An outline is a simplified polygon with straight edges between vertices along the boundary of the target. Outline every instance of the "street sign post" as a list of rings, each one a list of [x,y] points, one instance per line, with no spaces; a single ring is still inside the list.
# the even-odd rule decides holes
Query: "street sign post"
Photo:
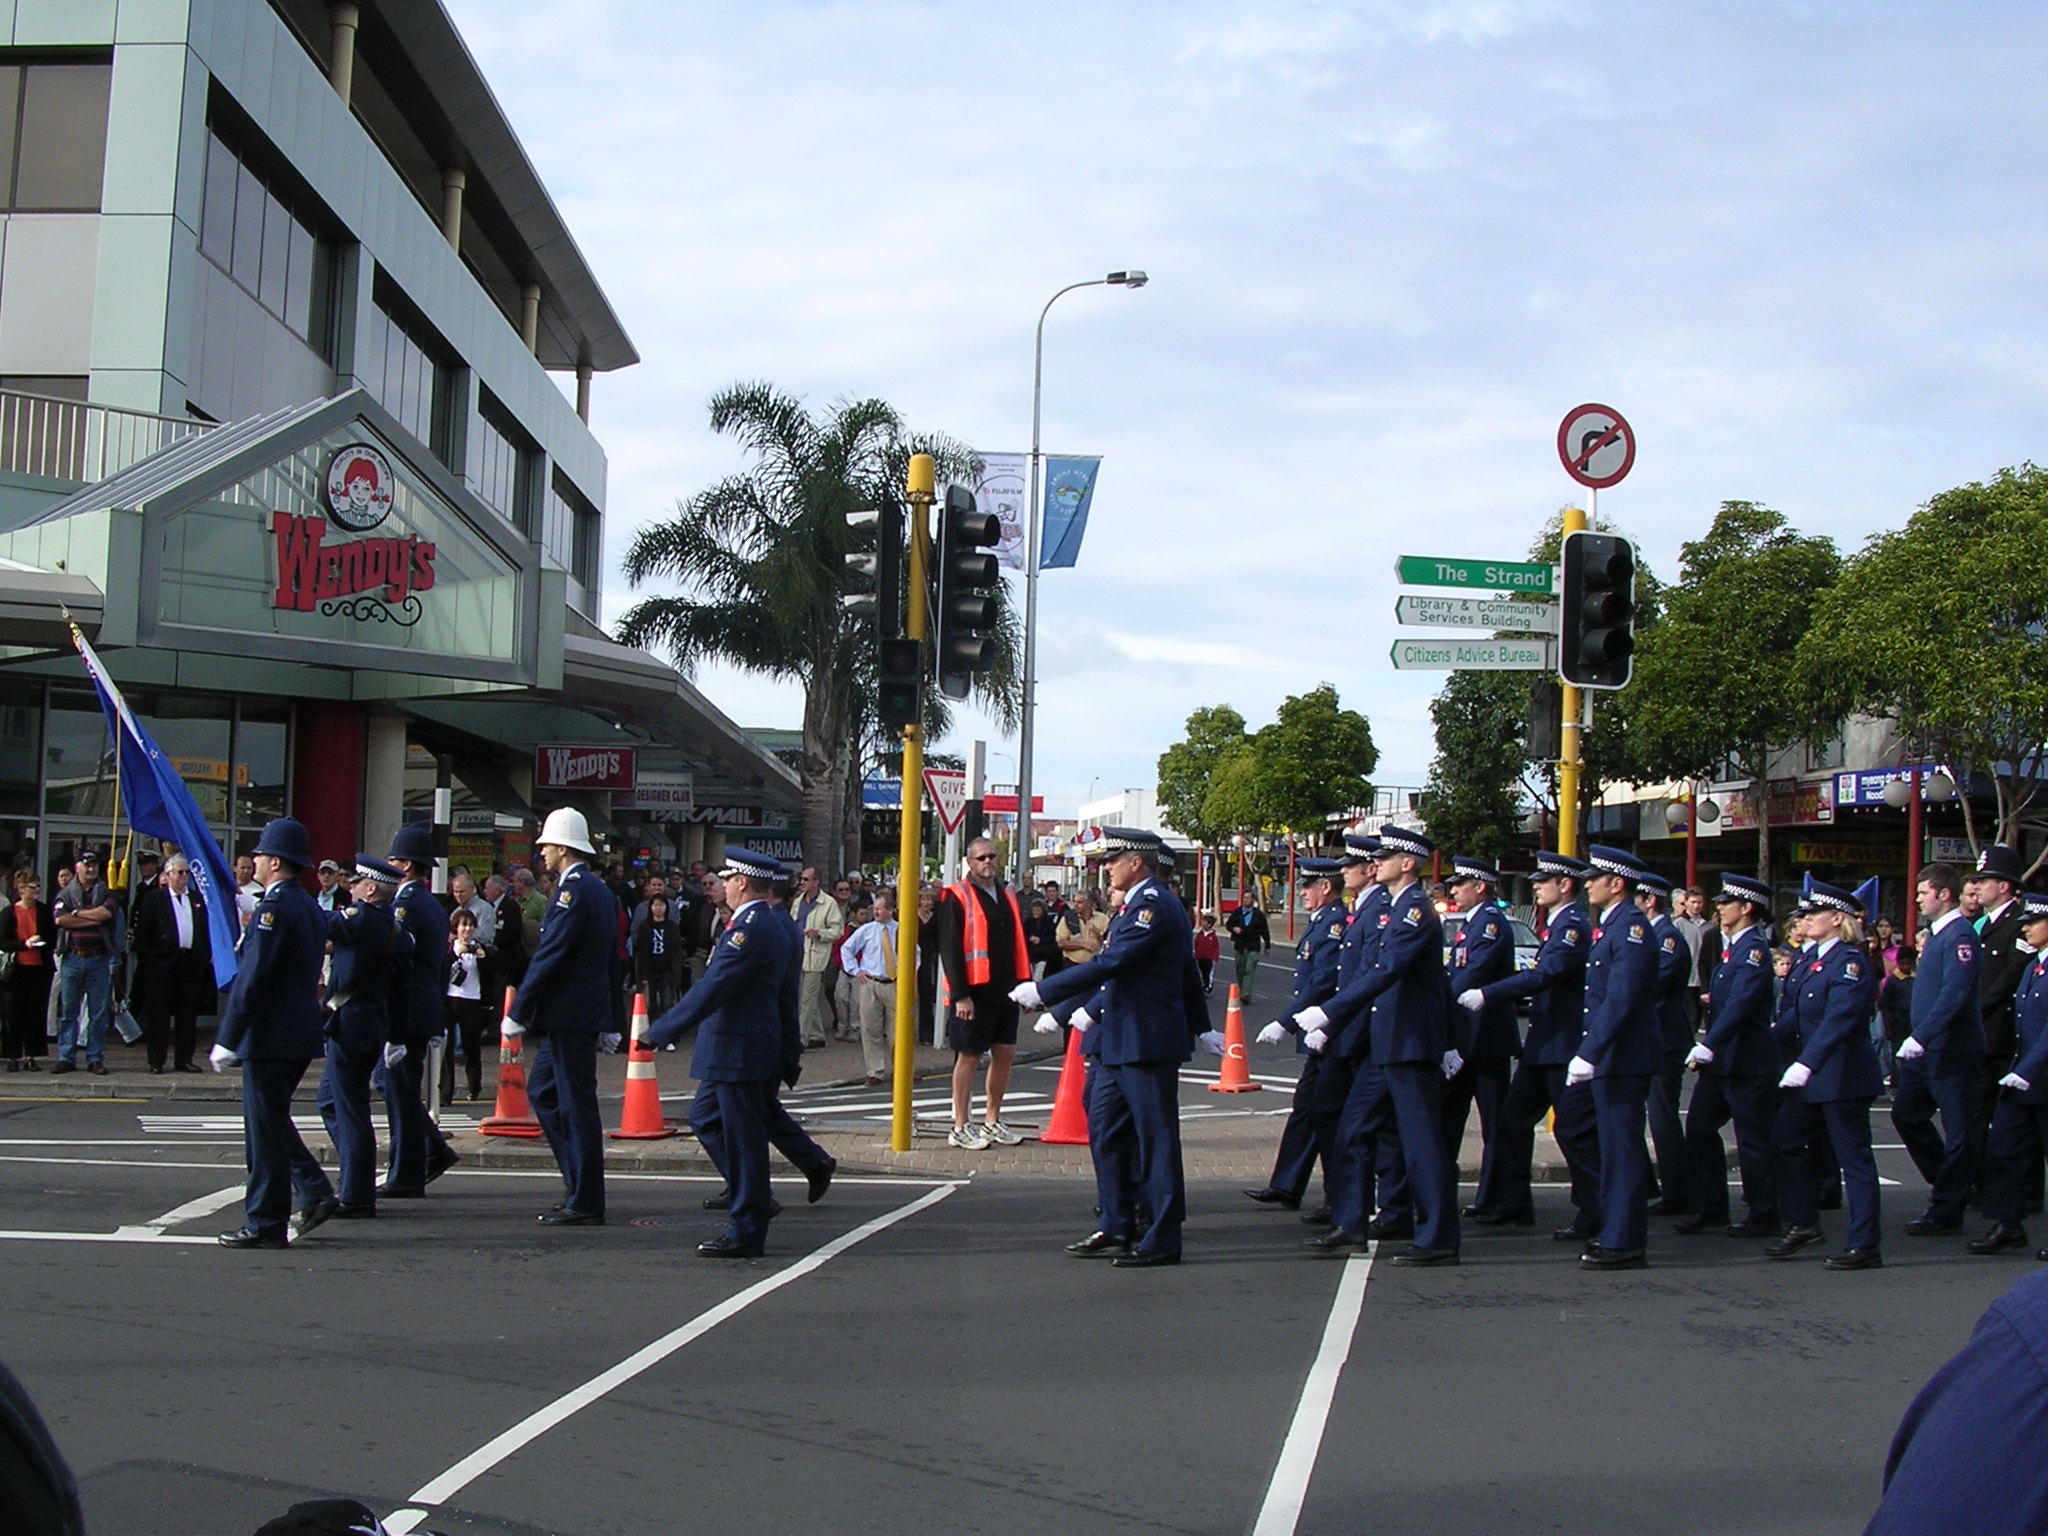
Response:
[[[923,774],[924,783],[944,832],[950,834],[958,830],[964,818],[967,795],[967,778],[963,772],[926,768]]]
[[[1431,626],[1520,632],[1535,635],[1555,635],[1559,628],[1558,610],[1556,605],[1428,596],[1409,594],[1397,598],[1396,619],[1398,623]]]
[[[1547,639],[1519,640],[1460,640],[1404,639],[1395,641],[1390,651],[1394,670],[1465,670],[1544,671],[1555,669],[1554,644]]]
[[[1546,564],[1404,554],[1396,560],[1397,579],[1409,585],[1547,594],[1555,591],[1555,567]]]
[[[1559,426],[1558,451],[1565,470],[1578,482],[1594,490],[1610,487],[1625,477],[1632,467],[1636,450],[1632,428],[1618,412],[1602,405],[1588,403],[1568,412]]]

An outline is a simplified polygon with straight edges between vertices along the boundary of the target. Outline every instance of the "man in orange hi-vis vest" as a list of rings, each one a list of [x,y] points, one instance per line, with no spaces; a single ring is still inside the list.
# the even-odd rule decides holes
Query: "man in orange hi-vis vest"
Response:
[[[976,838],[966,847],[965,878],[946,889],[935,913],[934,936],[941,964],[941,993],[947,1005],[948,1043],[956,1054],[952,1082],[952,1146],[978,1150],[991,1144],[1010,1145],[1025,1139],[1001,1121],[1001,1108],[1012,1071],[1020,1012],[1008,993],[1031,975],[1021,910],[1015,893],[999,878],[996,850],[987,839]],[[968,1114],[976,1069],[985,1055],[987,1060],[985,1120],[977,1126]]]

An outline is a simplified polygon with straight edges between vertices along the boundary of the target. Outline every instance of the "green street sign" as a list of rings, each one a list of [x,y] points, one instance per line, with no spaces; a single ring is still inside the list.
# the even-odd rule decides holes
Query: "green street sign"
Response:
[[[1555,665],[1554,644],[1546,638],[1530,640],[1467,640],[1401,639],[1392,644],[1390,655],[1395,670],[1467,670],[1550,671]]]
[[[1396,571],[1399,581],[1412,585],[1545,594],[1555,592],[1554,567],[1544,564],[1416,555],[1404,555],[1397,558]]]

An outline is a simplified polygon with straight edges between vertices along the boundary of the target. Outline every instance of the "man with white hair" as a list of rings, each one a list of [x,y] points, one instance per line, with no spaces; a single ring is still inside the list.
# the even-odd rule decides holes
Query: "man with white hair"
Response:
[[[194,1059],[197,1014],[212,1011],[216,996],[211,959],[211,941],[204,901],[192,887],[190,865],[183,854],[173,854],[165,865],[161,878],[137,899],[130,945],[140,967],[144,1008],[144,1035],[151,1075],[163,1075],[168,1059],[179,1073],[199,1072]]]

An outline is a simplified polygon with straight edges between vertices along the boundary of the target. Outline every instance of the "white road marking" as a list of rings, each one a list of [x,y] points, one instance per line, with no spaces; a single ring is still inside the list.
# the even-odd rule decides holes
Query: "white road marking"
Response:
[[[484,1473],[491,1471],[534,1440],[765,1297],[807,1275],[863,1241],[943,1200],[959,1186],[950,1184],[935,1189],[828,1242],[788,1267],[759,1281],[705,1311],[523,1419],[421,1487],[409,1498],[408,1506],[385,1519],[394,1536],[409,1536],[432,1507],[440,1505]]]
[[[149,1139],[39,1138],[0,1138],[0,1147],[155,1147],[164,1145],[161,1141]],[[185,1141],[183,1145],[243,1145],[243,1138],[238,1136],[231,1140],[205,1142]]]
[[[1350,1351],[1378,1244],[1372,1244],[1363,1257],[1347,1260],[1330,1310],[1319,1350],[1312,1364],[1251,1536],[1294,1536],[1339,1380]]]
[[[212,1245],[217,1241],[215,1237],[168,1234],[153,1228],[127,1227],[112,1233],[86,1233],[18,1230],[0,1230],[0,1240],[82,1243],[135,1243],[155,1245],[170,1243],[196,1243]]]
[[[219,1162],[183,1162],[149,1158],[135,1159],[13,1155],[0,1155],[0,1163],[101,1166],[146,1169],[204,1170],[219,1172],[225,1165]],[[958,1187],[972,1181],[970,1176],[939,1176],[917,1177],[847,1174],[835,1178],[835,1187],[848,1186],[906,1187],[917,1188]],[[607,1181],[640,1181],[722,1185],[725,1180],[714,1174],[607,1171]],[[457,1168],[445,1173],[444,1178],[483,1178],[560,1180],[560,1173],[552,1168],[532,1170]],[[808,1182],[800,1175],[776,1176],[773,1182],[800,1186]]]
[[[245,1184],[238,1184],[186,1202],[138,1227],[121,1227],[119,1232],[164,1233],[171,1227],[210,1216],[232,1204],[242,1201],[245,1194]]]

